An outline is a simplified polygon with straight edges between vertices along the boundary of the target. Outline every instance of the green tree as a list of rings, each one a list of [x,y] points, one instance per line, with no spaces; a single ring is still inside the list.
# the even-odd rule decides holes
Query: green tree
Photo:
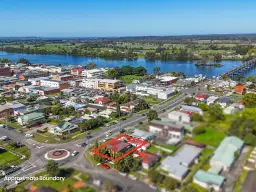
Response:
[[[192,120],[195,121],[203,121],[203,118],[200,114],[194,113],[192,117]]]
[[[21,63],[29,65],[31,65],[30,61],[26,60],[28,59],[23,58],[19,58],[17,62],[17,63]]]
[[[223,111],[220,105],[213,105],[213,106],[209,108],[209,113],[211,121],[222,120],[226,119],[225,118],[224,113],[223,115]]]
[[[134,75],[143,76],[147,74],[147,71],[144,67],[140,66],[135,68],[134,67],[133,73]]]
[[[222,60],[222,55],[219,53],[217,53],[214,57],[214,61],[219,62]]]
[[[109,78],[113,79],[114,78],[119,78],[119,74],[117,70],[115,69],[109,69],[106,73],[105,75]]]
[[[254,76],[248,76],[246,79],[247,81],[255,83],[256,81],[256,77]]]
[[[149,110],[148,114],[147,112],[148,121],[151,121],[158,118],[158,115],[156,111],[154,110]]]
[[[91,62],[87,64],[85,68],[87,69],[85,70],[89,70],[97,68],[97,65],[93,62]]]
[[[154,74],[157,75],[160,73],[160,67],[155,67],[153,70]]]
[[[0,58],[0,62],[3,63],[10,63],[12,61],[6,58],[2,58],[1,60]]]
[[[255,108],[256,106],[256,94],[252,93],[248,93],[244,95],[243,98],[243,103],[246,107],[251,108]]]
[[[59,173],[59,167],[58,163],[52,160],[49,160],[46,166],[46,171],[49,175],[53,176],[57,176]]]
[[[204,111],[208,111],[209,110],[209,106],[207,104],[201,103],[197,106]]]
[[[175,180],[169,177],[166,177],[163,182],[164,189],[165,188],[168,190],[173,190],[177,188],[178,186],[178,182]]]

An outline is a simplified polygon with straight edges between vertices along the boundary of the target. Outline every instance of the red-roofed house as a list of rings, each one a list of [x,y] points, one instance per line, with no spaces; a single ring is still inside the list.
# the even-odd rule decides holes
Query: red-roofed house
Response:
[[[82,68],[75,68],[71,70],[71,74],[74,75],[81,75],[83,70],[85,69]]]
[[[114,141],[107,145],[107,147],[110,151],[111,149],[111,152],[115,154],[121,152],[125,152],[131,145],[128,143],[123,142],[118,140],[114,140]]]
[[[234,87],[234,91],[238,94],[242,94],[246,91],[245,90],[246,87],[242,85],[238,86],[236,86]]]
[[[100,97],[94,102],[101,105],[104,105],[110,102],[110,99],[107,97]]]
[[[195,97],[195,99],[202,101],[205,101],[208,97],[208,95],[204,94],[197,94]]]
[[[178,111],[188,115],[192,118],[192,117],[194,113],[189,111],[184,110],[180,110]]]
[[[144,169],[148,169],[152,166],[158,161],[160,157],[156,154],[147,152],[138,152],[138,151],[134,154],[138,155],[138,157],[140,160],[142,164],[142,166]]]

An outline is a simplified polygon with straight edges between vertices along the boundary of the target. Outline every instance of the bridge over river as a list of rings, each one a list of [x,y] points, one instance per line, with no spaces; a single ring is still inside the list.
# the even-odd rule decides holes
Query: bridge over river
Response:
[[[226,72],[221,75],[221,77],[226,76],[230,77],[232,79],[237,76],[243,75],[244,74],[250,71],[256,67],[256,59],[252,59],[252,60],[245,62],[241,65]]]

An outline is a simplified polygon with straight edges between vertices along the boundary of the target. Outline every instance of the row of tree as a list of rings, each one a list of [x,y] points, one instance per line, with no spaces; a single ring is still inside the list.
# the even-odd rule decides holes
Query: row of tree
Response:
[[[147,74],[147,70],[143,67],[142,66],[136,67],[128,66],[125,66],[121,67],[116,67],[108,70],[105,75],[106,75],[106,77],[114,79],[112,78],[118,78],[125,75],[132,75],[143,76]]]

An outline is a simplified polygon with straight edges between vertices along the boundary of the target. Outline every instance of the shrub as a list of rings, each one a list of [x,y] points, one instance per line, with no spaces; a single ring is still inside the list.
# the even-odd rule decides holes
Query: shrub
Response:
[[[192,132],[194,135],[198,135],[204,133],[206,131],[204,127],[195,127]]]
[[[194,115],[193,113],[192,120],[195,121],[203,121],[203,117],[200,115],[196,113]]]

